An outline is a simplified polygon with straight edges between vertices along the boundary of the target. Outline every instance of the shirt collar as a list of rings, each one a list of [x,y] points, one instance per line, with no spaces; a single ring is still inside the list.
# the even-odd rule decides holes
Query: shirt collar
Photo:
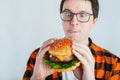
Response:
[[[95,48],[94,45],[95,47],[94,43],[93,43],[91,38],[90,37],[88,38],[89,42],[88,46],[90,49],[92,54],[95,55],[96,51],[93,49]]]

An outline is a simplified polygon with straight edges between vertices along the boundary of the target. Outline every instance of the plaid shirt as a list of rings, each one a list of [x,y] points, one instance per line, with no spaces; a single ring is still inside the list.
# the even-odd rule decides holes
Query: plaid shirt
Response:
[[[89,47],[95,59],[95,79],[98,80],[120,80],[120,58],[119,58],[107,50],[104,49],[94,44],[91,40],[90,38],[89,41]],[[31,55],[27,63],[26,71],[25,72],[23,78],[23,80],[30,80],[31,77],[33,73],[35,62],[37,54],[39,50],[40,49],[36,49]],[[48,76],[45,80],[62,80],[62,73],[54,72],[52,75]]]

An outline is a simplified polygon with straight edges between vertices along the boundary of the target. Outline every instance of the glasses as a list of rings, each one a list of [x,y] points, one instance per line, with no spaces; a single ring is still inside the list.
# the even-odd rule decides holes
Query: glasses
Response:
[[[90,18],[90,16],[94,15],[86,12],[74,13],[70,11],[63,11],[61,14],[61,19],[64,21],[71,21],[72,20],[74,15],[76,15],[78,21],[84,23],[88,22]]]

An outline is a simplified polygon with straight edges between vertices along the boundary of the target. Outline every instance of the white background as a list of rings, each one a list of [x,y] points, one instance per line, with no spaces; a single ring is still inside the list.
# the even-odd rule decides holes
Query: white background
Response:
[[[25,70],[27,61],[32,51],[37,48],[41,46],[42,42],[47,39],[52,37],[56,37],[59,38],[64,37],[64,34],[62,30],[61,21],[59,15],[59,4],[61,0],[0,0],[0,80],[22,80],[23,75]],[[120,0],[99,0],[100,2],[100,7],[99,20],[96,27],[95,27],[91,33],[91,36],[94,42],[99,45],[105,48],[114,53],[120,57],[120,35],[119,37],[120,31],[120,11],[119,6]]]

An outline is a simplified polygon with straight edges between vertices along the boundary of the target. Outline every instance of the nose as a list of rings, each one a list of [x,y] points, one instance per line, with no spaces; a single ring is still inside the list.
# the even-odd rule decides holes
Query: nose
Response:
[[[71,24],[74,25],[78,25],[79,23],[78,19],[77,21],[77,17],[78,16],[74,15],[71,21]]]

